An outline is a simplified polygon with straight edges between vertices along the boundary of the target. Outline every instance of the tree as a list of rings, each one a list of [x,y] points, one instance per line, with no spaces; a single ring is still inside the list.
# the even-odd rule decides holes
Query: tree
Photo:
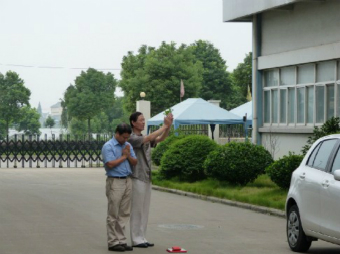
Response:
[[[206,100],[214,99],[221,100],[221,104],[220,104],[222,108],[229,108],[227,104],[229,96],[231,98],[231,82],[227,68],[225,60],[223,60],[218,49],[217,49],[208,41],[199,40],[190,46],[193,48],[193,52],[197,60],[203,64],[203,80],[202,87],[199,94],[200,97]]]
[[[240,91],[242,95],[246,98],[248,92],[248,88],[249,88],[251,93],[252,91],[252,52],[249,52],[244,59],[243,63],[238,64],[238,65],[233,72],[232,76],[233,84],[241,89],[240,90]]]
[[[41,133],[39,129],[40,129],[41,125],[39,119],[40,119],[40,115],[36,109],[28,106],[25,106],[20,109],[20,114],[19,112],[20,117],[19,120],[15,123],[17,123],[16,128],[18,131],[22,131],[27,135],[40,135]]]
[[[24,86],[24,80],[20,79],[18,74],[12,71],[8,71],[5,76],[0,73],[0,118],[5,124],[5,135],[8,135],[9,127],[11,123],[18,120],[20,116],[20,109],[25,106],[29,106],[29,100],[31,93],[29,89]]]
[[[123,57],[121,77],[123,77],[119,84],[124,93],[124,107],[129,112],[135,111],[136,107],[136,101],[140,99],[139,95],[141,91],[145,92],[148,100],[152,103],[151,114],[153,115],[162,111],[170,107],[179,102],[180,98],[180,80],[184,80],[185,90],[185,98],[197,97],[201,88],[203,68],[201,62],[196,60],[192,49],[183,44],[178,49],[173,42],[169,44],[162,42],[161,46],[157,49],[143,45],[135,56],[132,52],[128,52],[128,55]]]
[[[75,79],[75,85],[70,85],[67,89],[64,95],[64,106],[67,107],[67,111],[68,119],[76,118],[76,119],[81,121],[86,120],[87,124],[88,134],[91,135],[91,119],[92,119],[106,109],[114,104],[115,96],[114,94],[117,83],[116,79],[114,78],[113,74],[109,73],[105,74],[90,67],[86,72],[82,71],[80,75]]]
[[[52,134],[52,130],[51,130],[54,126],[55,124],[55,120],[50,116],[48,116],[45,122],[45,127],[50,128],[51,131],[51,136]]]

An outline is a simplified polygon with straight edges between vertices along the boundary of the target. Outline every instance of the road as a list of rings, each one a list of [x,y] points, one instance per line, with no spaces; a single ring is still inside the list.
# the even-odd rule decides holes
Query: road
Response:
[[[93,168],[20,168],[18,169],[0,169],[0,254],[81,254],[108,253],[106,241],[105,216],[106,216],[105,177],[103,169]],[[168,193],[153,190],[148,233],[148,240],[155,243],[155,247],[144,249],[136,249],[131,253],[146,254],[165,254],[167,248],[176,245],[186,249],[188,253],[203,254],[209,253],[216,254],[281,254],[292,253],[287,244],[285,234],[285,220],[281,218],[258,213],[254,211]],[[330,244],[322,241],[314,242],[309,253],[320,254],[331,254],[340,253],[340,246]]]

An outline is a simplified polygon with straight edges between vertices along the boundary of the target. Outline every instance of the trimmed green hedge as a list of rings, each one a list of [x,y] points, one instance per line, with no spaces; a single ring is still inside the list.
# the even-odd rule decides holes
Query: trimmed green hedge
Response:
[[[269,152],[264,147],[252,144],[249,142],[241,143],[235,142],[231,142],[211,152],[208,156],[204,163],[205,173],[209,176],[216,179],[229,182],[235,184],[245,185],[250,182],[252,182],[261,174],[265,173],[265,168],[271,164],[273,160]]]
[[[165,179],[170,179],[176,177],[180,180],[193,182],[196,181],[201,180],[206,178],[203,167],[204,162],[209,153],[218,147],[216,143],[207,136],[195,135],[191,135],[185,137],[178,141],[174,142],[164,154],[161,159],[160,172],[160,176]]]
[[[290,187],[291,177],[294,170],[300,165],[302,160],[303,160],[304,156],[300,155],[296,155],[292,153],[289,153],[289,155],[284,156],[280,159],[276,161],[266,168],[266,172],[272,181],[277,184],[280,188],[284,189],[288,189]]]

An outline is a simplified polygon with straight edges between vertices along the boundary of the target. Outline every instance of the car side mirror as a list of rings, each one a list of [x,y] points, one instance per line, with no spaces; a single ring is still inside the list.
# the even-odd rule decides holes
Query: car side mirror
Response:
[[[340,181],[340,169],[336,170],[334,172],[334,179],[338,181]]]

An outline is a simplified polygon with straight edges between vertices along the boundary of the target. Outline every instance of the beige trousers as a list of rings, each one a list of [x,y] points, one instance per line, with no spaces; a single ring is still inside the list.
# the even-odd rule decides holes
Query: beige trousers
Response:
[[[107,178],[106,183],[106,195],[108,200],[107,221],[107,229],[108,247],[114,246],[118,244],[122,244],[126,243],[125,230],[125,226],[129,219],[130,215],[131,205],[132,183],[131,178],[122,179],[114,178]]]
[[[146,237],[146,232],[149,214],[150,201],[151,195],[151,183],[146,183],[142,181],[136,179],[132,179],[132,184],[133,188],[132,197],[131,213],[130,224],[130,230],[132,245],[136,245],[147,242]]]

